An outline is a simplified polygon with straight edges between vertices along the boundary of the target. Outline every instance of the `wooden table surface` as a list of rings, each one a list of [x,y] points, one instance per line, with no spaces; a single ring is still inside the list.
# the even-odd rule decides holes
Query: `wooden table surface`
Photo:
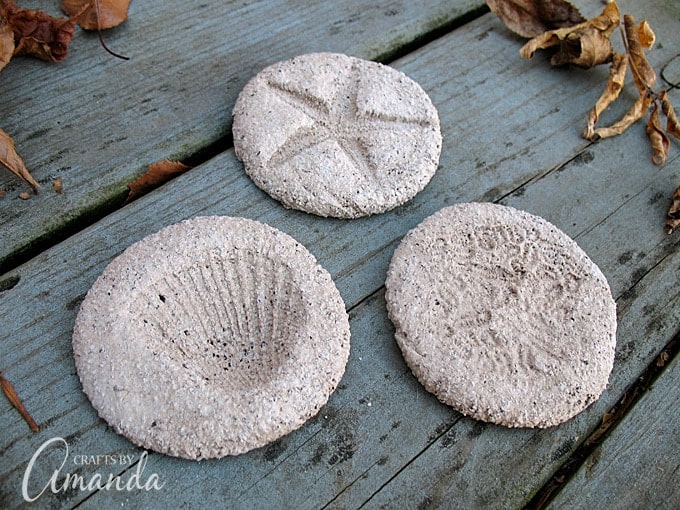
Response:
[[[132,58],[125,62],[106,55],[94,35],[78,31],[65,61],[55,65],[16,57],[0,74],[0,127],[12,135],[29,168],[43,185],[41,194],[24,201],[17,196],[27,188],[7,172],[0,172],[0,289],[0,370],[13,384],[42,430],[34,434],[5,398],[0,399],[0,507],[78,508],[507,508],[548,505],[555,508],[680,508],[680,371],[677,358],[680,329],[680,232],[667,236],[663,225],[672,192],[680,183],[680,143],[672,139],[667,165],[655,168],[642,121],[618,137],[592,144],[581,137],[587,113],[604,88],[609,69],[551,68],[544,53],[527,62],[517,52],[523,43],[477,0],[381,1],[135,2],[131,4],[128,22],[104,34],[110,47]],[[351,355],[341,384],[315,418],[273,444],[237,457],[195,462],[143,451],[105,425],[82,392],[74,364],[70,338],[80,301],[106,265],[129,245],[166,225],[194,216],[214,214],[258,219],[288,233],[306,246],[332,275],[350,313]],[[393,250],[407,231],[445,205],[473,201],[494,201],[545,217],[575,239],[607,276],[618,307],[617,353],[609,384],[599,400],[573,419],[547,430],[504,428],[463,417],[425,391],[408,370],[396,345],[384,301],[384,278]],[[335,51],[388,63],[422,84],[440,113],[443,141],[440,165],[431,183],[408,204],[381,215],[355,220],[325,219],[285,209],[253,185],[233,153],[230,132],[232,106],[243,85],[269,63],[312,51]],[[620,0],[621,10],[649,20],[659,41],[648,56],[676,107],[680,106],[680,3],[664,0]],[[188,161],[194,169],[123,207],[127,185],[152,163],[167,158]],[[141,485],[154,474],[162,489],[100,490],[62,489],[66,474],[78,474],[86,481],[112,474],[127,482],[140,473]],[[621,98],[601,122],[609,123],[628,108],[637,95],[630,76]],[[601,12],[601,1],[574,1],[588,18]],[[58,2],[35,1],[22,4],[55,12]],[[50,184],[60,176],[64,193],[54,193]],[[29,506],[21,493],[26,479],[26,495],[37,500]]]

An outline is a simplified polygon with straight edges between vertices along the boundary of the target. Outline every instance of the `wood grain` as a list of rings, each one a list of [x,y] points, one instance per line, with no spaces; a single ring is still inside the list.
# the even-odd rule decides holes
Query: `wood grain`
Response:
[[[680,464],[676,447],[680,429],[680,361],[676,358],[625,419],[604,443],[597,448],[573,478],[551,503],[551,508],[590,508],[602,501],[608,501],[611,509],[645,508],[674,509],[680,499]]]
[[[24,187],[7,172],[0,173],[0,188],[9,191],[0,204],[0,272],[43,245],[56,242],[68,233],[109,212],[122,203],[128,185],[151,164],[165,159],[182,160],[229,136],[234,101],[247,80],[268,64],[312,51],[339,51],[360,57],[374,59],[388,56],[427,33],[442,28],[484,4],[478,0],[404,2],[389,0],[370,5],[360,1],[314,3],[278,0],[265,2],[205,2],[194,5],[175,0],[153,5],[143,2],[132,2],[127,22],[105,34],[110,48],[131,58],[126,62],[111,57],[102,50],[95,36],[78,31],[66,60],[57,66],[18,57],[0,75],[2,128],[14,138],[18,150],[35,178],[43,185],[43,193],[24,202],[15,198]],[[52,193],[50,184],[57,176],[63,180],[64,194]],[[34,6],[54,11],[51,1]]]
[[[580,137],[586,114],[599,95],[607,75],[606,68],[589,71],[551,69],[541,55],[528,63],[517,56],[519,42],[490,14],[461,27],[394,62],[395,66],[420,83],[432,98],[442,121],[444,144],[439,170],[429,185],[408,204],[383,215],[355,220],[323,219],[284,209],[253,185],[230,149],[141,199],[114,212],[0,278],[0,315],[4,320],[0,355],[3,373],[11,380],[42,431],[34,435],[8,403],[0,402],[0,501],[21,506],[21,481],[30,457],[45,440],[57,436],[67,438],[71,454],[126,454],[139,461],[142,452],[104,424],[83,395],[75,370],[70,343],[73,325],[80,301],[108,262],[130,244],[168,224],[200,214],[223,214],[258,219],[286,232],[305,245],[332,274],[350,313],[352,344],[348,369],[337,391],[314,419],[274,444],[238,457],[197,463],[150,453],[145,469],[167,483],[161,492],[118,492],[46,494],[41,502],[55,508],[133,505],[147,507],[198,506],[312,508],[403,507],[471,507],[505,508],[522,506],[598,425],[604,414],[676,333],[680,322],[679,237],[664,234],[663,221],[670,194],[680,180],[680,153],[672,147],[668,163],[661,170],[652,165],[643,125],[635,126],[620,137],[591,145]],[[473,200],[498,201],[544,217],[575,238],[608,278],[617,302],[619,325],[616,363],[607,390],[597,402],[568,423],[547,430],[507,429],[462,417],[424,391],[402,361],[386,314],[382,288],[389,258],[404,233],[444,205]],[[672,40],[680,12],[677,5],[655,0],[645,10],[659,40]],[[34,481],[47,479],[64,454],[55,450],[46,456]],[[678,50],[668,43],[649,54],[655,67],[675,59]],[[71,462],[67,468],[86,476],[107,473],[105,466],[76,466]],[[678,412],[668,415],[669,427],[677,427]],[[622,98],[635,98],[634,88],[627,86]],[[635,11],[638,4],[630,0],[619,4]],[[135,467],[112,471],[129,475]],[[263,62],[249,60],[246,66],[257,67]],[[137,8],[153,10],[148,3]]]

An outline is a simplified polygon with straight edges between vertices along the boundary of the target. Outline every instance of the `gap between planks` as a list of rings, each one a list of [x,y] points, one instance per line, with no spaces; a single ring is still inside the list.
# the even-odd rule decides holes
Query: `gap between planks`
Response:
[[[532,510],[540,510],[547,507],[559,492],[571,479],[596,448],[603,443],[654,383],[672,362],[680,351],[680,329],[655,357],[640,376],[624,390],[621,397],[605,414],[600,426],[587,436],[567,460],[559,466],[549,481],[540,488],[523,508]],[[441,438],[449,432],[462,417],[461,414],[440,429],[438,434],[416,455],[396,471],[365,500],[359,508],[365,507],[373,498],[392,482]],[[343,488],[322,508],[327,508],[366,473],[362,473]],[[559,165],[537,177],[529,180],[526,184],[539,180],[578,157],[580,153],[562,165]],[[354,309],[383,290],[384,286],[372,293],[366,298],[353,305],[350,310]],[[633,287],[671,254],[662,258],[634,283]],[[512,196],[513,191],[502,196],[496,202]],[[617,303],[622,299],[629,289],[617,297]],[[521,189],[524,185],[516,187]],[[365,471],[371,470],[372,466]]]
[[[562,488],[567,484],[595,450],[608,438],[611,433],[625,418],[628,413],[659,378],[678,355],[680,351],[680,331],[678,331],[635,382],[624,390],[622,397],[615,404],[604,416],[600,425],[557,470],[547,483],[538,491],[525,507],[526,509],[537,510],[545,508],[557,495]]]
[[[94,205],[87,210],[76,213],[74,218],[57,229],[36,238],[26,246],[13,253],[7,255],[4,260],[0,260],[0,275],[8,273],[43,252],[67,239],[123,207],[126,203],[126,196],[120,193],[107,198],[103,203]],[[440,25],[431,27],[421,34],[415,35],[411,40],[399,43],[391,49],[367,58],[387,65],[423,47],[489,12],[489,8],[484,3]],[[233,135],[230,126],[227,133],[206,145],[181,158],[182,162],[191,167],[195,167],[208,162],[213,158],[233,147]],[[176,178],[175,176],[168,181],[150,188],[145,193],[138,196],[140,198]]]

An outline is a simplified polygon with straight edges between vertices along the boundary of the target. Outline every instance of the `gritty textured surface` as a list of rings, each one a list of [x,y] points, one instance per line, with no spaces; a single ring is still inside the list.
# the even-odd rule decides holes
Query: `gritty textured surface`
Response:
[[[78,313],[72,338],[76,365],[85,392],[103,419],[137,445],[171,455],[199,459],[238,454],[268,443],[293,430],[319,411],[342,377],[349,353],[349,321],[341,298],[330,276],[307,250],[288,235],[257,221],[225,217],[200,217],[169,226],[131,246],[110,263],[88,293]]]
[[[493,204],[472,203],[443,208],[407,234],[395,252],[389,267],[386,284],[386,298],[389,315],[396,328],[396,339],[407,363],[420,382],[443,402],[474,418],[513,427],[549,427],[567,420],[594,402],[605,388],[613,365],[616,342],[616,307],[606,280],[599,269],[567,235],[543,219],[512,208]]]
[[[234,107],[233,133],[236,155],[243,161],[247,173],[259,187],[288,207],[323,216],[353,218],[384,212],[406,202],[426,186],[437,169],[442,142],[437,111],[421,87],[401,72],[384,65],[340,54],[316,53],[301,56],[269,66],[255,76],[241,92]]]

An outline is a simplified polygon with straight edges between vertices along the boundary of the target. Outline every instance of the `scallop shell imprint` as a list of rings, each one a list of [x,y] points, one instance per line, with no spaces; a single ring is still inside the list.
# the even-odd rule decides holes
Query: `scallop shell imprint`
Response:
[[[341,379],[349,354],[349,324],[343,301],[329,275],[306,249],[288,235],[257,221],[224,217],[200,217],[169,226],[135,244],[111,262],[89,292],[81,306],[74,329],[73,342],[76,366],[85,392],[103,419],[137,445],[175,456],[198,459],[238,454],[268,443],[297,428],[320,410]]]
[[[436,171],[442,143],[438,114],[428,96],[418,84],[401,72],[384,65],[340,54],[316,53],[301,56],[269,66],[256,75],[241,92],[234,108],[233,134],[236,154],[243,162],[247,173],[259,187],[288,207],[323,216],[351,218],[384,212],[408,201],[426,186]]]
[[[474,203],[448,207],[431,216],[406,235],[393,255],[386,281],[386,298],[389,315],[396,328],[396,339],[410,368],[427,390],[462,413],[478,419],[513,427],[548,427],[567,420],[594,402],[605,388],[613,366],[616,341],[616,307],[604,275],[572,239],[544,219],[501,205]]]

